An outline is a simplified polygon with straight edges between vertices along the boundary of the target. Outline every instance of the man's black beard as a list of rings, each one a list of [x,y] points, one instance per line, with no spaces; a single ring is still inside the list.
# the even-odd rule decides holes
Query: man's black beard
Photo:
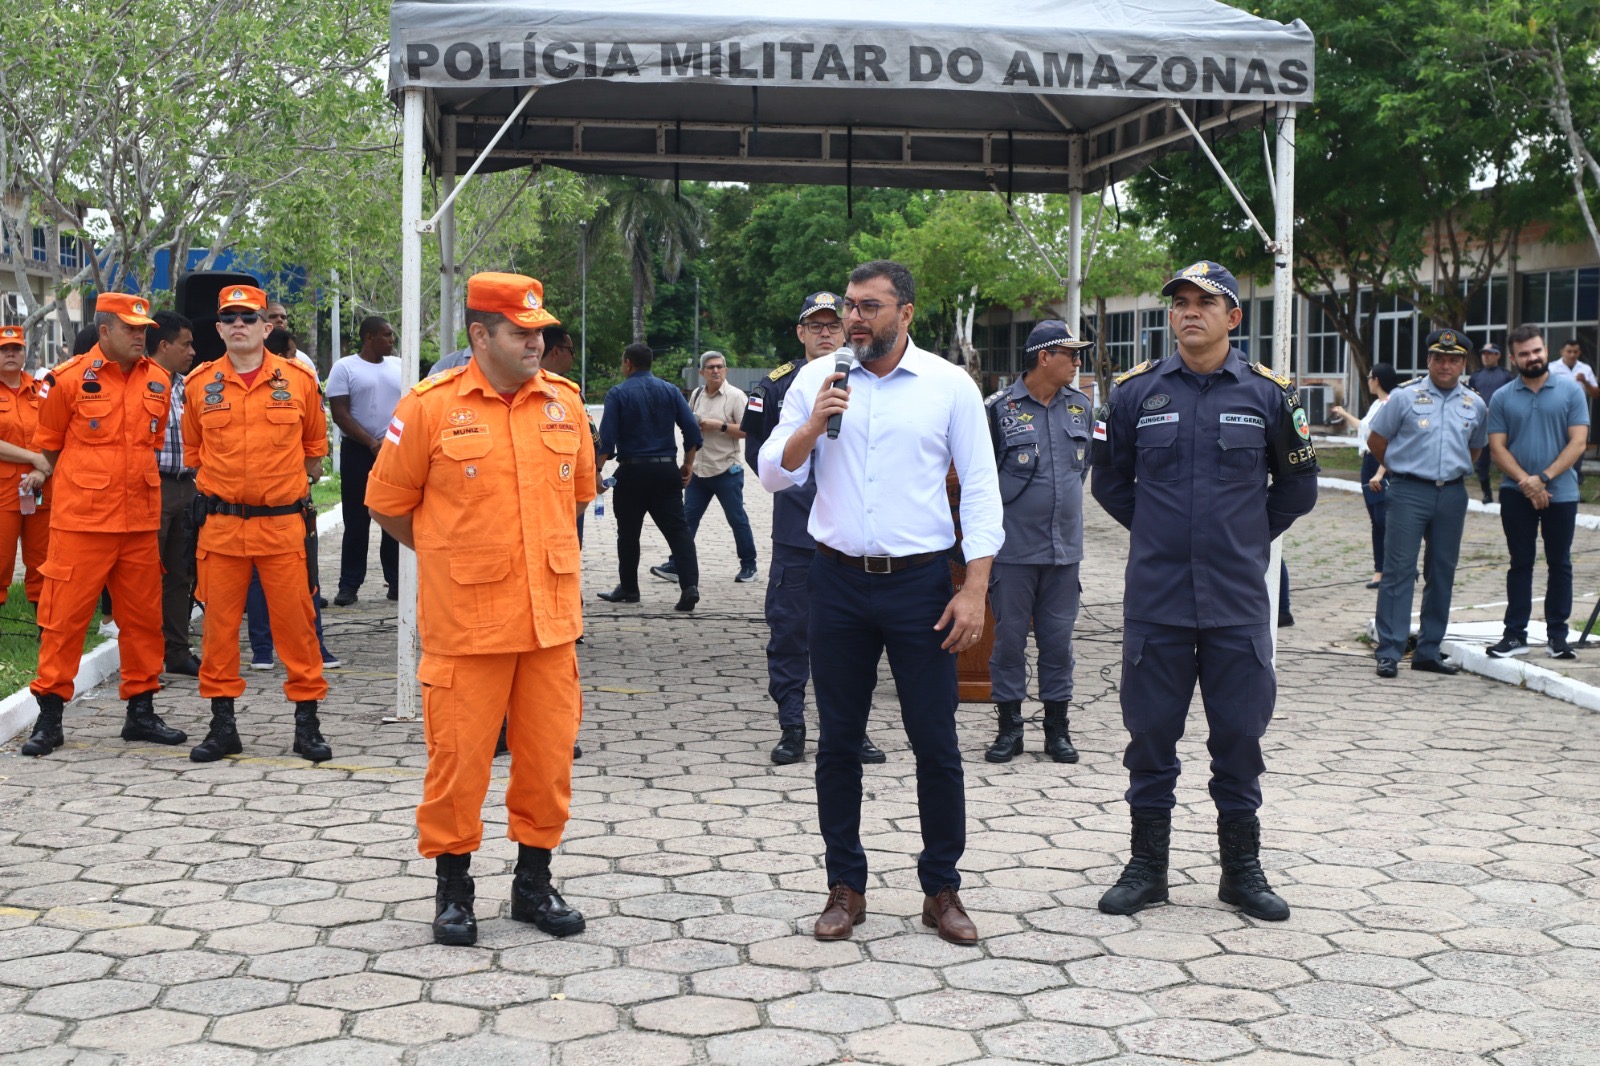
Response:
[[[1544,375],[1548,370],[1548,364],[1542,362],[1534,366],[1527,364],[1519,364],[1518,369],[1522,377],[1529,379],[1537,378]]]
[[[886,337],[874,332],[870,343],[864,347],[859,345],[853,346],[858,361],[863,364],[875,361],[889,354],[896,345],[899,338],[897,331],[888,334]]]

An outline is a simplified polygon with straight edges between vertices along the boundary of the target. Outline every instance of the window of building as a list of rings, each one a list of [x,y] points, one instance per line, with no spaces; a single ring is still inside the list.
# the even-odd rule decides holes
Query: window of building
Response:
[[[77,242],[74,236],[63,232],[59,237],[59,250],[60,262],[63,267],[77,267],[79,263]]]
[[[1140,352],[1143,359],[1153,360],[1160,359],[1171,352],[1171,342],[1169,337],[1167,311],[1163,308],[1143,310],[1139,312],[1140,324]]]
[[[1109,313],[1105,316],[1104,341],[1105,357],[1117,371],[1129,369],[1138,362],[1138,346],[1135,334],[1135,311]]]
[[[1600,268],[1590,267],[1521,274],[1522,292],[1521,321],[1544,326],[1548,347],[1556,351],[1567,341],[1577,338],[1584,347],[1586,360],[1593,364],[1595,360],[1597,335],[1600,329]]]
[[[41,226],[35,226],[32,232],[32,257],[36,262],[47,262],[47,234],[45,228]]]
[[[1308,317],[1305,339],[1305,363],[1304,372],[1309,375],[1326,376],[1342,376],[1346,371],[1345,342],[1335,327],[1334,320],[1315,302],[1307,301]]]

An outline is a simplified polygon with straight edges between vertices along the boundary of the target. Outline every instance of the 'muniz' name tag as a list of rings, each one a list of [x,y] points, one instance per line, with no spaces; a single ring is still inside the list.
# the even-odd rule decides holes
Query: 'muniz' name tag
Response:
[[[1144,415],[1137,420],[1136,428],[1143,428],[1147,426],[1169,423],[1177,423],[1180,419],[1180,412],[1164,412],[1164,413]]]
[[[1247,425],[1262,429],[1266,429],[1264,419],[1258,416],[1239,413],[1224,413],[1220,415],[1220,424]]]

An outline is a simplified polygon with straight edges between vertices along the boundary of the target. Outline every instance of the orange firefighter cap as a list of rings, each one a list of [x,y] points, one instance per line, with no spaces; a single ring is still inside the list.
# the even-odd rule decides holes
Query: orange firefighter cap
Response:
[[[256,311],[263,311],[268,301],[265,292],[259,288],[247,285],[235,285],[226,287],[219,292],[218,301],[218,312],[231,308],[243,308]]]
[[[150,305],[148,300],[141,296],[122,293],[102,293],[97,296],[95,308],[96,313],[111,313],[130,326],[146,327],[156,325],[155,320],[150,317]]]
[[[521,275],[491,272],[474,274],[468,279],[466,305],[471,310],[501,314],[518,325],[526,327],[540,327],[560,324],[558,319],[545,309],[543,284],[536,279]]]
[[[13,325],[0,326],[0,348],[14,346],[25,347],[25,336],[22,327]]]

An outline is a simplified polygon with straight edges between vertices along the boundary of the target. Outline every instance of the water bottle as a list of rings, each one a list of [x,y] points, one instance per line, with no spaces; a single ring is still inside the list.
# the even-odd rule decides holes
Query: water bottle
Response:
[[[603,496],[597,496],[594,502],[593,514],[597,518],[603,517],[605,513]],[[616,479],[614,476],[605,478],[602,483],[604,487],[609,488],[616,486]]]
[[[20,510],[21,515],[30,515],[36,512],[38,500],[32,490],[28,489],[25,485],[19,486]]]

